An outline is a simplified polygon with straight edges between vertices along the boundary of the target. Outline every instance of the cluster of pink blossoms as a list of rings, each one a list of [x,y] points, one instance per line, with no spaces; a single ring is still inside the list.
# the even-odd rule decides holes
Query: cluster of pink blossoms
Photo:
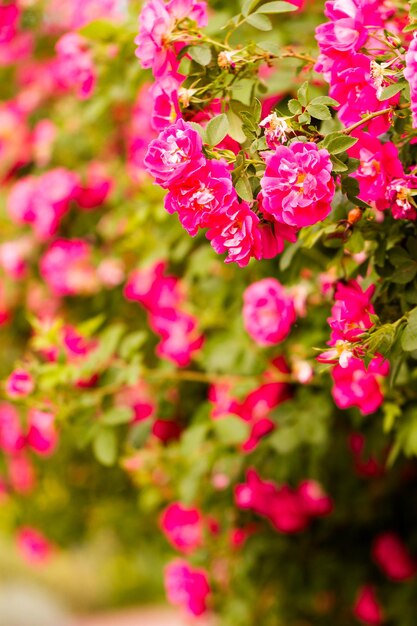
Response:
[[[57,78],[64,88],[74,89],[77,95],[81,99],[87,99],[92,95],[96,81],[96,72],[88,41],[76,32],[69,32],[62,36],[56,44],[57,60]]]
[[[246,331],[257,344],[263,346],[271,346],[282,342],[288,335],[296,319],[296,313],[294,299],[280,283],[275,278],[265,278],[250,285],[244,292],[243,320]]]
[[[27,427],[23,429],[19,415],[15,407],[8,403],[1,403],[0,408],[0,448],[6,455],[7,474],[4,482],[6,489],[23,495],[31,492],[35,485],[35,472],[31,458],[30,453],[42,456],[49,456],[55,451],[58,441],[58,434],[55,424],[55,417],[52,411],[48,410],[30,409],[27,415]],[[15,398],[17,389],[19,387],[19,395],[25,395],[29,392],[28,387],[23,391],[22,380],[18,371],[10,377],[8,387],[14,387],[11,396]]]
[[[206,235],[217,254],[227,253],[226,262],[235,262],[242,267],[246,265],[252,257],[257,259],[272,258],[283,249],[283,239],[277,235],[268,223],[263,223],[257,215],[246,202],[240,202],[232,183],[231,173],[227,164],[221,160],[207,160],[202,153],[203,144],[200,135],[190,124],[181,120],[163,130],[157,139],[150,143],[145,160],[146,169],[155,179],[156,183],[169,190],[165,200],[165,206],[169,213],[176,212],[182,225],[190,235],[195,236],[200,228],[208,228]]]
[[[371,300],[375,287],[371,286],[365,292],[356,280],[350,280],[347,284],[337,283],[331,315],[328,319],[331,330],[331,338],[329,342],[331,349],[321,354],[317,359],[322,362],[338,363],[332,368],[332,376],[334,384],[332,394],[337,405],[341,408],[358,407],[362,414],[366,415],[375,412],[382,403],[384,398],[381,383],[383,379],[389,372],[389,362],[379,355],[375,356],[366,367],[361,357],[363,356],[360,349],[351,345],[367,330],[374,326],[370,316],[375,313]]]
[[[383,69],[371,57],[385,51],[384,46],[379,40],[384,38],[384,27],[395,33],[401,31],[401,25],[395,22],[395,7],[388,8],[384,0],[347,0],[343,3],[336,0],[328,0],[325,5],[325,14],[329,21],[316,28],[316,37],[321,53],[315,70],[323,74],[330,86],[330,95],[340,103],[338,114],[341,121],[347,125],[358,122],[363,114],[378,111],[386,108],[387,104],[394,103],[398,100],[398,95],[383,103],[377,98],[384,79]],[[369,128],[372,133],[377,135],[386,131],[389,126],[388,116],[380,116],[369,122]],[[366,47],[366,55],[361,51]]]
[[[196,319],[181,308],[184,299],[179,281],[176,277],[165,274],[166,264],[162,260],[145,269],[134,271],[129,278],[124,290],[124,294],[127,299],[140,303],[148,313],[149,324],[152,330],[162,338],[157,347],[157,355],[170,361],[181,367],[189,365],[193,356],[203,345],[204,337],[199,333]]]
[[[318,482],[311,480],[304,480],[295,490],[287,485],[278,486],[275,482],[262,480],[255,469],[248,469],[246,476],[246,482],[235,487],[235,498],[237,506],[242,509],[252,510],[259,515],[268,519],[276,530],[283,533],[296,533],[305,530],[314,518],[325,516],[331,513],[333,506],[332,500],[323,490]]]
[[[232,415],[237,416],[250,426],[250,431],[247,440],[242,443],[242,451],[249,452],[256,448],[260,440],[275,429],[275,424],[270,415],[271,411],[290,397],[289,387],[286,382],[274,382],[274,377],[288,373],[288,368],[283,357],[278,357],[272,361],[270,370],[266,371],[263,377],[265,382],[252,391],[241,401],[233,397],[231,386],[227,384],[217,384],[212,386],[209,391],[209,399],[213,406],[211,414],[214,419],[218,419]]]

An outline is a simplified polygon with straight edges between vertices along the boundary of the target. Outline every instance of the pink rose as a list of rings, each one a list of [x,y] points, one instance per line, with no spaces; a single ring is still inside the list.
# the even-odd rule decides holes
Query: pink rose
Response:
[[[245,291],[244,296],[243,317],[245,329],[255,342],[262,346],[271,346],[283,341],[287,336],[296,320],[296,316],[293,299],[288,294],[280,283],[275,278],[267,278],[251,284]]]
[[[160,519],[160,524],[163,531],[170,543],[177,549],[185,553],[189,553],[193,551],[202,544],[202,539],[203,529],[202,524],[203,520],[200,511],[193,507],[184,507],[180,502],[176,502],[169,505],[164,511]]]
[[[373,543],[372,552],[373,558],[388,578],[398,582],[408,580],[415,576],[417,569],[416,561],[411,557],[406,547],[399,537],[394,533],[388,532],[378,536]]]
[[[35,409],[30,409],[28,417],[28,426],[27,443],[37,454],[47,456],[53,453],[56,447],[58,439],[58,436],[55,425],[55,415],[48,411],[43,411]]]
[[[17,534],[17,547],[23,559],[32,565],[39,565],[44,563],[49,560],[52,555],[53,550],[52,546],[42,533],[31,527],[22,527]]]
[[[35,384],[32,375],[26,370],[22,368],[18,368],[11,373],[7,380],[6,385],[6,391],[9,396],[13,398],[23,397],[31,394],[34,389]]]
[[[357,619],[370,626],[380,626],[384,620],[383,611],[378,601],[374,587],[370,585],[366,585],[359,590],[357,598],[353,608],[353,613]]]
[[[371,361],[367,368],[361,359],[353,357],[349,359],[346,368],[336,364],[332,372],[333,383],[332,394],[335,402],[338,407],[344,409],[352,407],[357,407],[363,415],[368,415],[376,411],[382,404],[384,397],[381,386],[381,381],[389,374],[389,362],[385,360],[380,356],[376,356]]]
[[[202,569],[192,568],[185,560],[177,559],[167,565],[165,569],[165,584],[168,600],[173,604],[182,607],[190,614],[198,617],[207,611],[207,603],[210,593],[210,588],[206,572]]]
[[[96,84],[96,72],[92,56],[89,47],[89,41],[75,32],[68,32],[59,39],[56,45],[57,57],[57,65],[56,69],[58,79],[65,88],[75,89],[77,95],[79,99],[86,99],[91,96]]]
[[[289,146],[278,146],[273,153],[267,154],[266,159],[266,170],[261,182],[263,197],[263,207],[269,215],[282,224],[299,229],[304,226],[312,225],[325,219],[330,212],[335,189],[334,181],[331,176],[332,166],[329,153],[324,149],[320,149],[313,143],[294,142]]]
[[[43,256],[40,262],[40,273],[52,291],[59,296],[66,296],[87,293],[93,293],[96,289],[98,285],[94,269],[91,264],[91,249],[88,243],[79,239],[58,239],[51,245]]]
[[[155,179],[156,183],[165,188],[169,187],[176,183],[184,180],[204,165],[206,161],[202,151],[202,140],[198,132],[189,124],[180,119],[176,123],[169,126],[161,132],[159,136],[150,143],[144,162],[146,169]]]

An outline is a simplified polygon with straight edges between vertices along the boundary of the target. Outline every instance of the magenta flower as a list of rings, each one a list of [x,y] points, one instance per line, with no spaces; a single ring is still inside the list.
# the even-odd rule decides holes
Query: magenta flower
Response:
[[[320,149],[313,143],[294,142],[289,147],[283,146],[276,147],[275,152],[266,156],[266,168],[265,175],[261,181],[262,191],[262,205],[270,216],[282,224],[297,228],[314,224],[325,219],[331,210],[331,202],[334,195],[335,187],[331,174],[332,166],[329,153],[324,149]]]
[[[349,156],[359,159],[360,163],[359,168],[353,174],[360,184],[360,190],[359,197],[368,203],[372,202],[380,210],[386,209],[386,190],[388,185],[393,179],[400,178],[404,175],[402,163],[399,159],[398,150],[396,146],[391,142],[382,143],[378,138],[368,133],[362,132],[357,132],[356,136],[359,140],[349,151]]]
[[[179,97],[178,90],[185,77],[177,72],[168,72],[150,87],[149,92],[152,99],[152,105],[153,109],[151,119],[151,125],[153,129],[160,131],[173,123],[176,119],[181,118],[181,111],[179,103]]]
[[[63,87],[75,90],[79,99],[86,99],[91,96],[96,84],[96,72],[92,56],[90,50],[88,40],[75,32],[69,32],[62,36],[58,41],[56,45],[57,57],[57,76]]]
[[[380,604],[377,598],[375,588],[369,584],[361,588],[358,593],[353,609],[353,613],[357,619],[370,626],[380,626],[384,620],[383,612]]]
[[[170,214],[177,212],[180,222],[191,236],[195,236],[200,228],[209,227],[216,224],[220,216],[225,213],[232,204],[237,201],[237,196],[233,186],[230,171],[223,161],[209,160],[192,174],[188,173],[186,177],[171,185],[165,200],[165,207]]]
[[[375,290],[375,286],[371,285],[365,292],[356,280],[352,279],[346,284],[338,282],[334,298],[335,301],[331,311],[331,317],[328,318],[328,322],[332,330],[331,337],[329,344],[333,346],[339,341],[346,341],[351,342],[356,340],[365,331],[371,328],[374,324],[369,316],[375,313],[371,300]]]
[[[27,443],[30,448],[36,453],[43,456],[48,456],[54,452],[58,441],[58,436],[55,425],[55,415],[48,411],[43,411],[36,409],[30,409],[28,417],[28,424]]]
[[[88,243],[79,239],[57,239],[49,248],[40,260],[40,272],[43,278],[55,295],[62,296],[66,296],[84,293],[90,293],[94,292],[98,284],[91,262],[91,249]]]
[[[199,331],[197,320],[192,316],[182,311],[173,309],[162,309],[150,314],[149,321],[152,330],[161,336],[161,340],[156,349],[157,355],[167,359],[175,364],[179,367],[185,367],[189,365],[193,357],[194,353],[200,350],[204,342],[204,338]]]
[[[185,179],[205,164],[206,160],[202,152],[202,140],[197,131],[193,129],[191,125],[181,119],[161,132],[159,136],[150,143],[144,162],[146,170],[155,178],[156,183],[166,188]]]
[[[366,114],[379,111],[398,101],[398,95],[382,102],[377,98],[377,89],[374,85],[371,74],[371,62],[368,56],[358,53],[346,57],[342,63],[336,64],[331,77],[329,95],[341,104],[338,110],[339,119],[347,126],[357,122]],[[389,115],[388,114],[374,118],[368,122],[368,129],[373,135],[378,135],[387,131],[390,126]]]
[[[92,161],[89,165],[86,174],[85,181],[80,186],[76,194],[76,201],[81,208],[85,210],[89,210],[99,207],[105,203],[111,192],[114,182],[113,178],[109,175],[104,165],[97,161]]]
[[[24,452],[22,451],[12,455],[8,458],[7,467],[9,480],[12,488],[18,494],[26,495],[32,492],[36,484],[36,476],[33,464],[29,456]]]
[[[11,454],[13,455],[21,451],[25,444],[25,438],[18,414],[14,406],[7,403],[2,403],[0,406],[0,449],[4,451],[7,454]]]
[[[52,555],[53,549],[51,544],[41,532],[34,528],[30,527],[22,527],[17,534],[17,547],[22,558],[30,564],[33,565],[40,565],[49,560]]]
[[[219,254],[228,253],[224,263],[236,262],[241,267],[247,266],[251,258],[262,259],[272,259],[284,249],[284,240],[279,233],[279,224],[261,221],[256,213],[245,203],[234,202],[223,215],[219,215],[214,224],[206,234],[214,250]]]
[[[405,57],[406,66],[404,70],[404,76],[410,85],[410,94],[413,128],[417,128],[417,34],[414,33]]]
[[[399,537],[394,532],[387,532],[378,536],[373,543],[372,552],[373,559],[379,566],[386,576],[392,580],[399,582],[411,579],[415,576],[417,569],[417,563],[410,555],[407,548]]]
[[[400,178],[392,180],[386,189],[386,203],[391,210],[394,219],[405,219],[415,221],[417,218],[417,212],[414,200],[411,192],[417,190],[417,176],[411,175],[404,175]]]
[[[203,536],[203,520],[200,511],[194,507],[187,507],[178,502],[172,503],[164,510],[160,519],[160,524],[163,531],[169,542],[177,549],[185,553],[191,553],[202,544]]]
[[[6,382],[6,392],[10,397],[14,398],[23,397],[31,394],[34,389],[35,384],[32,375],[26,370],[22,368],[18,368],[11,373]]]
[[[353,407],[357,407],[364,416],[375,412],[382,404],[384,397],[381,384],[383,380],[389,373],[389,362],[385,360],[380,356],[376,356],[371,361],[367,369],[362,360],[354,357],[350,358],[346,368],[336,364],[332,372],[333,383],[332,394],[335,402],[338,407],[344,409]]]
[[[170,70],[176,71],[179,64],[176,56],[185,44],[181,42],[174,43],[169,40],[177,24],[186,20],[195,21],[200,28],[207,24],[207,18],[206,3],[193,0],[172,0],[166,4],[163,0],[147,0],[142,9],[139,19],[139,33],[135,40],[137,46],[136,55],[144,68],[151,68],[156,78],[160,77]]]
[[[7,209],[12,219],[18,223],[27,223],[32,225],[34,231],[38,238],[43,240],[48,238],[56,232],[63,216],[69,209],[71,201],[75,198],[79,185],[78,175],[64,168],[55,168],[48,171],[37,178],[30,176],[21,179],[15,183],[10,192],[7,201]]]
[[[271,346],[283,341],[287,336],[296,320],[296,315],[293,300],[280,283],[274,278],[267,278],[254,283],[247,288],[244,293],[243,319],[245,328],[248,333],[257,344],[263,346]]]
[[[207,608],[207,603],[210,593],[210,587],[205,570],[191,567],[185,560],[180,559],[176,559],[168,564],[165,569],[165,584],[168,600],[173,604],[182,607],[188,613],[194,616],[199,616],[206,612]]]
[[[178,278],[165,273],[167,264],[163,261],[158,261],[145,268],[136,270],[131,274],[124,288],[124,296],[129,300],[138,302],[150,312],[155,312],[160,309],[174,309],[178,307],[182,300],[182,294]]]

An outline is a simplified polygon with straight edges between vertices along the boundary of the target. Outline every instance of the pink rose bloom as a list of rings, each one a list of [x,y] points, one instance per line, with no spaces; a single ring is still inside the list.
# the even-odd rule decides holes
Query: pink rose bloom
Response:
[[[217,254],[228,253],[224,263],[236,262],[239,267],[245,267],[249,262],[251,258],[273,258],[280,248],[280,242],[273,232],[273,227],[261,226],[259,218],[250,208],[247,203],[239,203],[236,199],[233,204],[227,208],[227,212],[212,217],[210,230],[205,234]],[[223,206],[220,204],[220,211]]]
[[[11,373],[6,382],[6,392],[10,397],[15,398],[23,397],[28,395],[32,393],[34,389],[35,385],[32,375],[26,370],[22,368],[18,368]]]
[[[391,209],[392,215],[395,219],[405,219],[415,221],[417,218],[417,212],[414,199],[410,192],[417,189],[417,176],[412,175],[408,175],[391,181],[385,190],[386,200],[386,206]]]
[[[6,403],[2,403],[0,406],[0,449],[4,451],[7,454],[16,454],[25,446],[25,439],[18,413],[13,405]]]
[[[57,76],[64,88],[75,89],[78,99],[86,99],[91,96],[96,84],[96,71],[90,49],[88,40],[75,32],[69,32],[62,36],[58,41],[56,45],[57,59]]]
[[[42,533],[31,527],[22,527],[17,534],[17,547],[22,558],[31,565],[39,565],[44,563],[49,560],[52,555],[53,550],[52,546]]]
[[[20,452],[9,457],[7,465],[9,482],[14,491],[19,494],[26,495],[32,492],[35,487],[36,479],[35,471],[31,460],[24,452]]]
[[[7,201],[7,209],[12,219],[18,223],[28,223],[32,225],[36,235],[43,240],[48,238],[56,232],[63,216],[69,209],[71,201],[74,199],[79,183],[78,175],[64,168],[55,168],[36,178],[31,175],[17,181],[10,191]]]
[[[11,41],[15,36],[17,32],[19,19],[20,19],[20,12],[16,2],[12,2],[9,4],[0,6],[0,44],[7,43]]]
[[[151,314],[149,320],[152,330],[161,336],[161,340],[157,347],[156,352],[159,357],[168,359],[179,367],[185,367],[189,365],[193,357],[194,353],[200,350],[204,342],[204,337],[199,333],[197,320],[192,316],[179,310],[171,309],[162,309]]]
[[[298,487],[297,491],[302,501],[306,514],[310,517],[319,517],[329,515],[333,509],[333,503],[331,499],[324,491],[321,485],[317,482],[313,480],[304,480]]]
[[[163,130],[158,137],[150,143],[144,162],[146,169],[155,179],[156,183],[165,188],[170,187],[176,183],[182,183],[185,179],[198,170],[205,164],[206,160],[202,152],[202,139],[198,132],[180,118],[176,123]]]
[[[206,572],[202,569],[193,568],[184,560],[180,559],[176,559],[168,564],[165,569],[165,586],[168,599],[172,604],[182,607],[188,613],[194,616],[199,616],[206,612],[208,599],[210,592],[210,588]]]
[[[359,159],[360,163],[359,168],[353,174],[360,184],[360,191],[359,196],[367,203],[373,202],[380,211],[386,209],[386,193],[387,185],[395,178],[400,178],[404,175],[402,163],[399,159],[398,150],[396,146],[391,142],[381,143],[379,139],[368,133],[362,132],[357,132],[356,136],[359,140],[353,147],[349,149],[349,156]]]
[[[0,245],[0,264],[6,273],[12,278],[16,280],[20,280],[25,277],[27,268],[27,257],[30,255],[34,248],[33,242],[31,237],[23,237],[12,241],[7,241]]]
[[[57,445],[58,437],[55,425],[55,416],[53,413],[46,411],[42,411],[35,409],[30,409],[28,417],[28,427],[27,442],[29,447],[39,455],[48,456],[53,453]]]
[[[180,502],[176,502],[169,505],[164,511],[160,519],[160,524],[163,531],[169,542],[177,549],[185,553],[191,553],[202,544],[203,536],[203,521],[201,513],[197,508],[183,506]]]
[[[296,315],[293,300],[278,281],[273,278],[267,278],[254,283],[247,288],[244,293],[243,320],[246,331],[257,344],[263,346],[272,346],[284,340],[287,336],[296,320]]]
[[[17,2],[16,1],[6,4],[2,3],[0,7],[0,66],[8,66],[24,59],[32,52],[33,46],[33,34],[29,32],[21,32],[19,22],[20,22],[21,12]]]
[[[171,441],[175,441],[179,439],[181,435],[182,430],[180,424],[174,420],[156,419],[153,424],[152,429],[152,434],[155,438],[164,443],[167,443]]]
[[[209,160],[191,175],[189,173],[175,184],[171,184],[169,191],[165,199],[165,207],[170,214],[177,212],[181,224],[191,236],[195,236],[200,228],[208,227],[216,224],[220,216],[238,199],[233,186],[230,171],[223,161]]]
[[[176,119],[181,118],[181,111],[179,103],[179,97],[178,90],[185,77],[177,72],[169,72],[160,78],[150,87],[149,92],[151,96],[153,110],[151,118],[151,125],[153,129],[160,131],[173,123]]]
[[[371,300],[375,290],[375,286],[371,285],[365,292],[356,280],[352,279],[345,284],[340,282],[337,285],[334,299],[335,301],[331,311],[331,317],[328,318],[328,322],[332,330],[331,336],[330,345],[335,345],[339,340],[348,341],[354,341],[365,331],[371,328],[373,325],[370,315],[375,313]]]
[[[174,43],[169,40],[178,23],[186,19],[196,22],[199,27],[204,27],[207,23],[207,16],[206,3],[193,0],[171,0],[167,4],[162,0],[146,0],[139,17],[139,33],[135,40],[137,46],[136,55],[144,68],[152,68],[155,77],[160,77],[170,70],[176,71],[179,64],[177,56],[184,44],[180,42]]]
[[[91,293],[95,291],[97,284],[91,262],[91,249],[88,243],[79,239],[57,239],[49,248],[40,260],[40,272],[43,278],[56,296],[67,296],[85,293]]]
[[[354,616],[362,622],[370,626],[380,626],[384,620],[383,611],[378,601],[374,587],[370,585],[365,585],[359,591],[353,609]]]
[[[155,311],[161,309],[174,309],[178,307],[182,300],[182,295],[180,285],[177,277],[165,274],[167,264],[163,261],[158,261],[143,269],[134,270],[129,277],[124,289],[124,295],[126,299],[140,303],[144,307],[149,311]]]
[[[385,360],[380,356],[376,356],[371,361],[367,369],[362,359],[351,357],[346,368],[336,364],[332,372],[333,383],[332,394],[335,402],[338,407],[344,409],[352,407],[357,407],[364,416],[375,412],[381,405],[384,399],[381,384],[382,380],[389,374],[389,362]]]
[[[416,561],[411,557],[406,547],[399,537],[394,533],[388,532],[378,536],[373,543],[372,554],[374,560],[385,574],[391,580],[399,582],[411,579],[415,576],[417,569]]]
[[[104,204],[111,192],[114,182],[107,172],[106,167],[100,162],[94,161],[89,164],[85,180],[76,193],[76,201],[81,208],[87,210],[94,209]]]
[[[289,146],[279,146],[273,153],[266,156],[266,169],[265,174],[261,181],[263,196],[263,206],[270,216],[279,222],[298,229],[304,226],[309,226],[325,219],[331,210],[331,202],[334,196],[335,186],[331,176],[332,166],[329,153],[324,149],[320,149],[313,143],[294,142]]]
[[[271,481],[266,481],[262,480],[254,469],[249,469],[246,475],[246,483],[237,485],[235,489],[235,500],[238,507],[242,509],[249,509],[262,516],[268,519],[274,528],[280,532],[285,533],[296,533],[305,530],[309,523],[309,515],[306,513],[304,504],[298,493],[286,485],[280,486]]]
[[[410,85],[410,93],[412,117],[412,122],[413,128],[417,128],[417,34],[414,33],[405,57],[406,66],[404,70],[404,76]]]
[[[384,109],[398,101],[398,95],[386,101],[380,101],[377,96],[377,89],[374,85],[371,74],[371,62],[368,56],[359,53],[352,55],[344,60],[343,64],[336,65],[331,79],[330,96],[342,104],[337,111],[341,122],[347,126],[360,121],[363,115]],[[390,126],[389,114],[383,116],[379,116],[367,123],[370,134],[378,135],[387,131]]]

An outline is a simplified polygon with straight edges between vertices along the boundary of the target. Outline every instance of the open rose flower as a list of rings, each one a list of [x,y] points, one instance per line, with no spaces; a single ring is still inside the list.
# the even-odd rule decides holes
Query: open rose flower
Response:
[[[313,143],[294,142],[289,146],[278,146],[273,153],[266,155],[266,169],[265,174],[261,181],[263,196],[263,208],[276,220],[284,224],[298,229],[302,227],[312,225],[325,219],[330,212],[335,189],[334,182],[331,175],[332,167],[329,153],[324,149],[320,149]]]
[[[185,560],[177,559],[167,565],[165,569],[165,585],[169,601],[173,604],[182,607],[188,613],[194,616],[200,616],[206,612],[208,599],[211,591],[206,572],[202,569],[198,569],[191,567]]]
[[[245,329],[255,342],[262,346],[271,346],[283,341],[287,336],[296,320],[296,314],[293,299],[275,278],[267,278],[254,283],[247,288],[244,294],[243,316]]]

